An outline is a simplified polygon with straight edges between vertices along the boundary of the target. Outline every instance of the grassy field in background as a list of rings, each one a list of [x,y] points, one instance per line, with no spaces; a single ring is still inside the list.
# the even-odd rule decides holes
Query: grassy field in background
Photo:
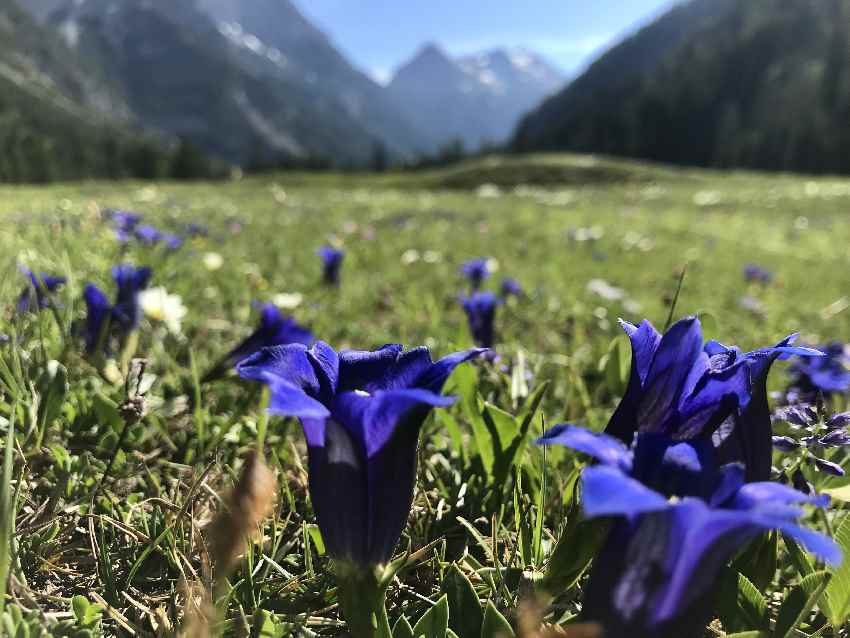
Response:
[[[201,386],[196,379],[257,324],[252,304],[288,297],[288,312],[335,348],[370,349],[388,342],[429,346],[436,356],[472,345],[457,297],[467,289],[458,266],[472,257],[494,257],[500,268],[484,286],[495,291],[503,275],[517,279],[527,293],[497,311],[497,363],[468,366],[449,386],[474,387],[492,404],[511,414],[522,413],[524,398],[546,380],[550,385],[531,431],[567,420],[602,428],[619,398],[628,362],[617,318],[665,325],[681,271],[687,268],[675,315],[698,314],[708,337],[748,349],[775,343],[793,331],[812,344],[850,339],[850,179],[680,170],[584,156],[475,159],[447,169],[382,175],[280,174],[216,183],[97,183],[0,187],[0,259],[6,312],[0,329],[19,346],[4,349],[2,433],[15,411],[17,446],[14,495],[18,500],[12,594],[32,612],[20,622],[54,635],[110,634],[130,628],[138,635],[167,635],[178,628],[187,590],[203,582],[207,562],[202,533],[255,441],[261,414],[259,389],[231,378]],[[448,565],[457,560],[480,597],[510,617],[523,576],[539,570],[564,519],[559,495],[573,460],[526,448],[514,464],[533,479],[505,490],[479,461],[482,442],[471,435],[460,404],[429,420],[424,431],[416,506],[407,531],[414,549],[428,548],[390,593],[391,608],[417,619],[438,597]],[[271,418],[267,447],[281,486],[276,514],[234,578],[226,607],[233,628],[284,636],[289,622],[327,636],[339,632],[334,595],[307,498],[302,437],[297,422]],[[148,395],[148,415],[130,431],[106,481],[98,487],[118,439],[125,386],[108,382],[85,360],[73,327],[85,315],[80,293],[87,281],[112,292],[109,268],[122,260],[154,268],[152,283],[180,296],[188,310],[179,336],[149,318],[142,321],[137,352],[155,378]],[[209,236],[190,239],[177,251],[132,244],[125,254],[101,214],[109,207],[137,211],[160,229],[178,231],[189,222],[205,223]],[[20,320],[9,311],[23,283],[17,264],[68,277],[58,311]],[[328,241],[346,249],[340,289],[323,288],[315,250]],[[519,536],[541,510],[536,496],[546,487],[539,551],[530,556],[516,550]],[[67,391],[55,393],[39,378],[53,359],[67,372]],[[741,270],[752,262],[776,275],[769,285],[746,283]],[[110,610],[71,608],[77,594]],[[498,578],[486,572],[487,556],[508,569]],[[576,611],[574,599],[566,595],[558,608],[564,617]],[[773,372],[772,387],[784,385],[784,365]],[[220,268],[211,270],[210,252],[222,256]],[[44,404],[59,401],[47,420]]]

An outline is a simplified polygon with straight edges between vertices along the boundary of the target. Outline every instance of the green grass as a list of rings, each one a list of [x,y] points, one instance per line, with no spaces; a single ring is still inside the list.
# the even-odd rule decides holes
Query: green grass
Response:
[[[529,432],[567,420],[602,428],[622,392],[622,375],[603,365],[612,342],[623,343],[617,317],[664,325],[682,267],[688,268],[675,314],[700,314],[707,337],[749,348],[771,344],[798,330],[809,343],[850,338],[850,180],[702,172],[570,156],[479,159],[443,170],[381,175],[276,175],[215,184],[92,183],[0,188],[2,288],[8,308],[1,331],[13,337],[0,365],[2,437],[13,422],[17,439],[11,485],[4,487],[2,503],[17,505],[16,515],[0,522],[13,532],[6,627],[26,624],[34,635],[137,634],[177,631],[184,616],[187,587],[199,583],[210,589],[204,532],[262,428],[259,388],[231,379],[201,386],[196,380],[256,324],[251,304],[285,292],[304,295],[294,317],[337,348],[372,348],[388,342],[429,346],[437,355],[471,345],[457,297],[464,289],[459,263],[476,256],[495,256],[500,269],[487,285],[495,290],[502,275],[517,278],[529,293],[498,310],[498,365],[469,367],[450,383],[456,390],[479,391],[494,407],[521,415],[529,393],[545,381],[550,384]],[[412,624],[438,600],[446,574],[467,576],[479,600],[513,620],[522,581],[541,575],[570,505],[562,499],[574,462],[570,454],[525,448],[502,483],[487,471],[469,412],[462,402],[425,424],[415,507],[406,532],[417,559],[388,592],[391,623],[403,613]],[[275,513],[230,580],[226,611],[229,631],[286,635],[288,623],[325,636],[340,633],[333,580],[310,527],[314,522],[307,495],[304,445],[297,423],[273,417],[265,434],[266,452],[281,484]],[[150,319],[142,322],[138,350],[153,378],[144,419],[131,425],[107,477],[103,477],[121,435],[125,385],[108,381],[83,357],[73,327],[85,315],[80,292],[87,281],[112,291],[108,268],[123,259],[154,268],[153,284],[180,295],[189,311],[178,337]],[[176,253],[133,245],[124,256],[100,214],[107,207],[135,210],[160,227],[176,230],[188,221],[208,224],[210,236],[191,240]],[[24,281],[15,269],[22,261],[35,270],[68,275],[58,312],[18,319],[10,308]],[[322,288],[315,249],[331,239],[347,249],[340,290]],[[770,286],[746,284],[740,270],[751,261],[776,273]],[[579,597],[575,588],[556,600],[553,622],[575,614]],[[598,278],[624,291],[620,300],[604,299],[587,287]],[[203,256],[213,251],[224,257],[221,269],[208,271]],[[782,572],[769,588],[782,593],[791,578]],[[772,375],[772,386],[784,384],[780,364]]]

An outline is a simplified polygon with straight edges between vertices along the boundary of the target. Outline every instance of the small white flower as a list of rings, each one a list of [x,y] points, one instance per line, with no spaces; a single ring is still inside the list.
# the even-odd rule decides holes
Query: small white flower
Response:
[[[587,283],[586,288],[588,292],[595,294],[609,301],[617,301],[622,300],[625,296],[625,292],[621,289],[614,286],[602,279],[592,279]]]
[[[423,260],[427,263],[431,264],[441,262],[442,256],[440,252],[429,250],[424,252],[423,256]]]
[[[187,309],[183,304],[180,295],[170,295],[164,287],[157,287],[144,290],[139,293],[139,303],[145,315],[153,320],[163,322],[171,333],[180,334],[182,320],[187,313]]]
[[[214,252],[207,252],[203,257],[203,263],[207,270],[211,271],[215,271],[219,269],[223,266],[224,260],[222,256],[218,253]]]
[[[274,296],[272,300],[275,305],[281,309],[290,310],[298,307],[303,301],[303,294],[296,292],[294,293],[280,293]]]
[[[401,255],[401,260],[404,265],[410,265],[420,260],[420,254],[418,250],[414,249],[408,249]]]

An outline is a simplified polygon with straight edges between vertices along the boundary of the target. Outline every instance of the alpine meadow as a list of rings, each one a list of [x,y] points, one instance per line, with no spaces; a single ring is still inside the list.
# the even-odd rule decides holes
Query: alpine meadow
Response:
[[[299,8],[288,0],[0,0],[0,535],[0,637],[301,638],[844,638],[850,631],[850,192],[846,119],[850,62],[846,0],[710,0],[623,2],[621,12],[543,0],[518,12],[515,0],[494,0],[488,14],[434,4],[390,7],[366,0],[354,10],[323,0]],[[573,46],[554,46],[538,13],[543,6]],[[570,58],[599,29],[622,34]],[[395,74],[378,78],[383,56],[395,56]],[[386,40],[362,43],[367,28],[382,29]],[[393,32],[417,40],[399,52]]]

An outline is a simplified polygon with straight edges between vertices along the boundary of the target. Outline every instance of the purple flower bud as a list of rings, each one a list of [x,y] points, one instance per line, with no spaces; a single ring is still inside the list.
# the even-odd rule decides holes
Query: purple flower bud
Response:
[[[792,484],[795,489],[805,494],[812,495],[815,493],[814,486],[808,481],[806,479],[802,471],[798,467],[792,475]]]
[[[843,412],[832,415],[826,422],[826,427],[830,429],[844,428],[850,425],[850,412]]]
[[[833,447],[840,447],[850,444],[850,432],[843,429],[837,429],[831,431],[819,439],[819,444],[824,446]]]
[[[839,465],[833,462],[817,457],[812,457],[816,468],[820,471],[835,476],[840,477],[845,475],[844,469]]]
[[[817,420],[817,413],[814,407],[809,404],[799,404],[786,407],[779,410],[775,413],[775,419],[794,425],[804,427],[812,425]]]
[[[800,444],[795,440],[788,436],[773,436],[772,439],[773,447],[782,452],[791,452],[799,448]]]

